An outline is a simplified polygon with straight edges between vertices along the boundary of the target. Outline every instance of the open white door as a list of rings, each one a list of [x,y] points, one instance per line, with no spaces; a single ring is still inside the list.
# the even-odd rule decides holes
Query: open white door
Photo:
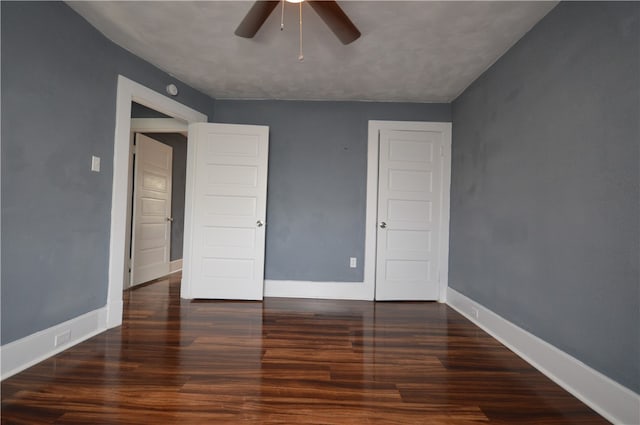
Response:
[[[262,126],[198,123],[189,125],[188,163],[193,165],[187,172],[187,184],[182,298],[236,299],[259,300],[263,299],[264,275],[264,247],[265,239],[268,155],[268,127]]]
[[[434,128],[434,130],[381,130],[379,134],[379,158],[377,255],[375,300],[437,300],[439,296],[440,240],[442,236],[443,174],[443,148],[447,131]]]
[[[132,286],[158,278],[169,274],[170,264],[171,204],[172,176],[172,148],[147,136],[136,133],[136,156],[134,176],[134,195],[132,240],[131,279]]]

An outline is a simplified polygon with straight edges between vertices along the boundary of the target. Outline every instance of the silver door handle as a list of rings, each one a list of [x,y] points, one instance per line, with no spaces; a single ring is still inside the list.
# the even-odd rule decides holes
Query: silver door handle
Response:
[[[257,227],[262,227],[264,224],[265,223],[261,220],[258,220],[256,223]]]
[[[173,217],[167,217],[166,220],[170,222],[173,222],[174,221]]]
[[[383,229],[387,227],[387,223],[383,221],[381,223],[380,221],[379,227]]]

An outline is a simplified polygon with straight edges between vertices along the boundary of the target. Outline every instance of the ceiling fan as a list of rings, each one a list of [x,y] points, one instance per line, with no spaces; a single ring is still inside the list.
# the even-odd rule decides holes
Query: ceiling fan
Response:
[[[344,45],[350,44],[361,36],[360,32],[345,13],[335,0],[307,0],[307,2]],[[246,38],[253,38],[258,31],[280,1],[275,0],[271,1],[256,1],[235,31],[235,35]],[[299,3],[304,0],[286,0],[295,3]]]

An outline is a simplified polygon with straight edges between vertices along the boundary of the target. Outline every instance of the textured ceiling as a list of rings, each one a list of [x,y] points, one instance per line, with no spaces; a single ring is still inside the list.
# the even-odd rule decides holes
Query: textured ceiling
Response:
[[[185,82],[215,98],[254,99],[356,100],[450,102],[546,14],[557,2],[524,1],[508,2],[344,1],[338,2],[362,33],[362,37],[350,45],[343,46],[308,5],[303,5],[304,61],[298,62],[298,5],[285,3],[285,31],[280,31],[280,7],[276,8],[254,39],[239,38],[232,33],[253,3],[248,1],[162,2],[89,1],[67,3],[111,40]]]

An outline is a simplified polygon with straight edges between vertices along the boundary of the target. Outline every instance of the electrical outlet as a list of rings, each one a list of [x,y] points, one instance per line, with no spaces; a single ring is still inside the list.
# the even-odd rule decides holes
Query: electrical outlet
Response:
[[[65,344],[69,342],[70,338],[70,330],[67,330],[55,336],[54,343],[55,347],[57,347]]]
[[[355,257],[350,257],[350,268],[357,268],[357,258]]]

